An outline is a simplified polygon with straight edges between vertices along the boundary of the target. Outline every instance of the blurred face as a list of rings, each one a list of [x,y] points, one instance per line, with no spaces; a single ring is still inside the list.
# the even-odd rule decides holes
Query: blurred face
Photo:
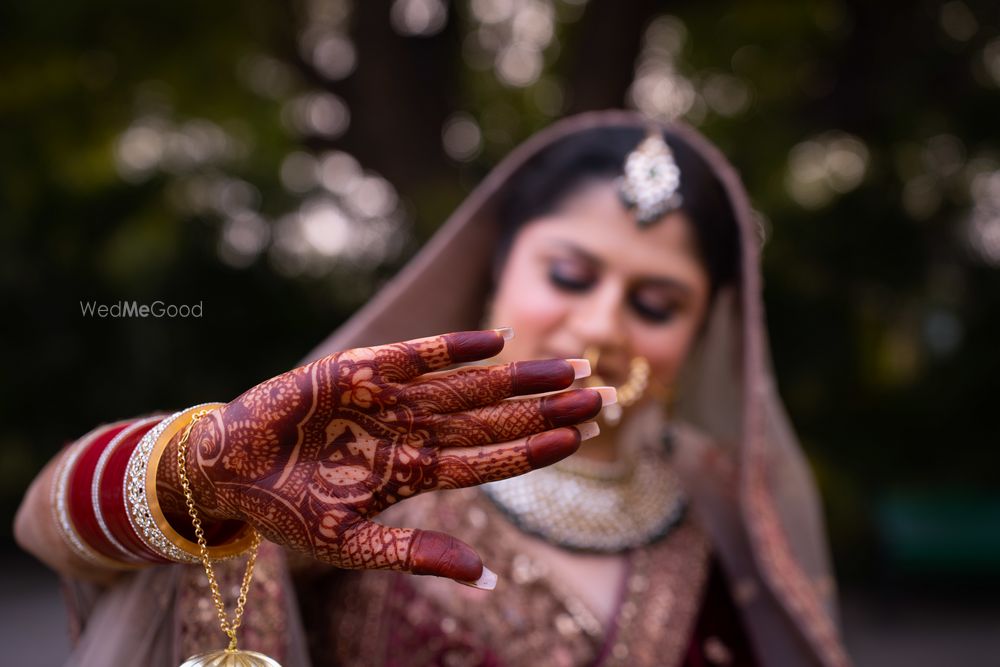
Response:
[[[582,356],[585,349],[595,347],[602,353],[596,371],[610,384],[620,385],[627,378],[630,358],[641,355],[649,361],[655,378],[668,386],[672,385],[704,318],[709,296],[709,277],[698,255],[691,222],[682,211],[673,212],[645,230],[636,225],[634,216],[620,202],[613,182],[591,184],[569,198],[557,212],[527,223],[516,236],[499,281],[492,308],[490,326],[512,326],[516,337],[503,349],[504,360]]]

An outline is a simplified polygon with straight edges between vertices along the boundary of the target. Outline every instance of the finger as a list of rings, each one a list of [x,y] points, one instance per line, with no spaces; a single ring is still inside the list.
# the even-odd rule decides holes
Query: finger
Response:
[[[372,348],[382,376],[389,381],[402,382],[428,372],[444,369],[454,364],[478,361],[495,356],[502,350],[505,341],[513,335],[510,329],[481,330],[451,333]]]
[[[473,446],[507,442],[552,429],[577,424],[594,418],[604,405],[614,402],[614,389],[609,387],[579,389],[541,397],[503,401],[486,407],[448,414],[430,415],[421,420],[427,425],[435,443],[442,447]]]
[[[495,575],[484,567],[481,559],[472,547],[458,539],[441,532],[385,526],[363,519],[344,534],[343,549],[336,565],[343,568],[360,569],[388,569],[404,571],[422,575],[432,575],[449,578],[481,588],[492,589],[496,581]]]
[[[574,380],[590,375],[590,363],[583,359],[552,359],[524,361],[500,365],[467,367],[419,378],[400,391],[400,400],[406,404],[436,412],[453,412],[487,406],[510,397],[552,392],[568,388]]]
[[[450,448],[441,452],[435,465],[436,489],[463,488],[516,476],[552,464],[576,452],[582,440],[592,438],[600,432],[596,422],[586,422],[575,427],[562,428],[519,439],[513,442],[464,448]]]

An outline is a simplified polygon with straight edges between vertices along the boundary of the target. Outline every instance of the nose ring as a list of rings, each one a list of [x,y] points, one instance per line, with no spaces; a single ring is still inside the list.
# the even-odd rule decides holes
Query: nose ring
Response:
[[[631,359],[629,365],[629,373],[624,383],[617,387],[617,403],[606,407],[601,414],[611,426],[617,425],[621,418],[623,409],[634,404],[642,397],[649,385],[651,371],[648,360],[642,356],[636,356]],[[584,353],[584,357],[590,362],[592,373],[588,380],[588,386],[599,386],[608,384],[598,372],[598,364],[601,354],[600,349],[596,346],[589,346]]]

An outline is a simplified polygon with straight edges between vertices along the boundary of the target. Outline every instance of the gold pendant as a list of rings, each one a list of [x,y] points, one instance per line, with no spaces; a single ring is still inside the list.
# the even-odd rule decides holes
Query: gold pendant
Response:
[[[253,651],[223,649],[193,656],[187,659],[180,667],[282,667],[277,661],[263,654]]]

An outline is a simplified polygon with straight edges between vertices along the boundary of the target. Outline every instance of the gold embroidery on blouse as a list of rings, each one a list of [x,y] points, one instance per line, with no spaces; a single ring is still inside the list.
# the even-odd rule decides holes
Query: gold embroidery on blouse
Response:
[[[687,519],[661,541],[632,552],[622,600],[611,627],[607,630],[580,599],[548,577],[546,563],[520,549],[525,536],[477,491],[468,490],[434,494],[412,501],[406,524],[450,533],[470,543],[500,576],[498,589],[489,594],[436,578],[375,572],[347,574],[353,583],[339,597],[353,600],[348,618],[333,619],[327,624],[341,665],[405,664],[416,667],[424,665],[545,664],[554,667],[593,664],[600,658],[602,667],[622,665],[668,667],[682,662],[697,617],[708,572],[708,540],[697,526]],[[376,658],[371,650],[373,637],[390,654]],[[382,587],[381,599],[372,598],[372,584]]]

